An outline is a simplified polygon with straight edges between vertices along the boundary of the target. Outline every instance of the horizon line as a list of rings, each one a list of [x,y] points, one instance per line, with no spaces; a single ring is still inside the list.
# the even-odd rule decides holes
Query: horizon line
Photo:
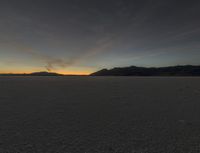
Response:
[[[182,64],[184,65],[177,64],[179,65],[174,65],[162,66],[158,67],[160,66],[137,66],[133,65],[120,67],[119,66],[110,68],[103,68],[93,72],[83,73],[62,73],[54,71],[55,72],[51,71],[40,71],[24,72],[0,72],[0,75],[28,75],[36,73],[51,73],[49,74],[54,73],[59,75],[68,76],[87,76],[91,75],[91,74],[103,69],[107,69],[107,70],[115,68],[121,68],[132,67],[132,66],[136,67],[151,68],[160,68],[169,67],[184,66],[200,66],[198,63],[198,65],[196,64],[190,65],[192,64]]]

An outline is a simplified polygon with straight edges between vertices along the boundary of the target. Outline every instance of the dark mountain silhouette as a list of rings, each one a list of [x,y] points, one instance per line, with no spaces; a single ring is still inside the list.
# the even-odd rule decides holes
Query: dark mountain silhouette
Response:
[[[47,72],[43,71],[45,72],[36,72],[29,74],[32,76],[64,76],[61,74],[51,72]]]
[[[50,72],[32,72],[34,73],[26,74],[27,73],[21,74],[15,74],[11,73],[5,74],[0,74],[0,76],[64,76],[64,75],[56,73]]]
[[[114,68],[109,70],[107,69],[103,69],[99,71],[92,73],[91,76],[200,76],[200,66],[185,65],[183,66],[179,66],[161,67],[158,68],[154,67],[147,68],[145,67],[138,67],[134,66],[118,68]]]

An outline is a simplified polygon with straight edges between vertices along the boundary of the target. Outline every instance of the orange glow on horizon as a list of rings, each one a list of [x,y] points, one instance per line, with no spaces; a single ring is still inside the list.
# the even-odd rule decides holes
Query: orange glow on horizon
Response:
[[[52,73],[56,73],[66,75],[88,75],[92,73],[93,72],[85,71],[67,71],[69,72],[63,71],[52,71]],[[39,70],[37,71],[11,71],[13,72],[9,71],[0,71],[0,74],[27,74],[35,72],[41,72],[45,70]],[[49,73],[51,73],[50,71]]]
[[[55,72],[57,73],[67,75],[88,75],[92,73],[93,72],[83,72],[79,71],[81,72],[73,71],[75,72],[71,71],[69,72]]]

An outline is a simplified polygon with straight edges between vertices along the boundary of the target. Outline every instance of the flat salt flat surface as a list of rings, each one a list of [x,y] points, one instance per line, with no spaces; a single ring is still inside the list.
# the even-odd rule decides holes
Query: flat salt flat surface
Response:
[[[180,77],[178,78],[172,77],[72,77],[0,77],[0,153],[200,153],[200,78]]]

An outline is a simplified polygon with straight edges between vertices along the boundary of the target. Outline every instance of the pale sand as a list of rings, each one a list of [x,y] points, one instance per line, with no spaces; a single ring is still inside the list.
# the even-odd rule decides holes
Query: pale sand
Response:
[[[152,78],[118,77],[0,77],[0,153],[200,153],[200,78],[178,78],[156,77]]]

